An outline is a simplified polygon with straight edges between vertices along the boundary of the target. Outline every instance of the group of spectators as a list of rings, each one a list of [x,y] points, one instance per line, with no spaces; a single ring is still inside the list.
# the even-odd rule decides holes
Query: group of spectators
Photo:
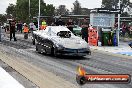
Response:
[[[17,40],[15,36],[15,33],[16,31],[22,33],[26,34],[30,31],[31,33],[34,29],[35,31],[37,26],[36,22],[32,22],[32,20],[28,25],[27,23],[23,23],[20,21],[16,22],[16,21],[13,17],[12,19],[7,21],[9,21],[9,25],[8,23],[5,27],[5,32],[9,31],[10,33],[10,41],[11,41],[13,37],[15,42],[16,40],[17,42]]]
[[[126,24],[127,23],[123,23],[121,24],[120,35],[122,35],[124,37],[126,33],[129,34],[130,37],[132,37],[132,25]],[[118,26],[118,23],[116,23],[115,26],[116,30]]]
[[[24,24],[20,21],[17,22],[17,24],[15,20],[13,17],[11,21],[9,21],[9,24],[10,28],[9,26],[10,34],[10,41],[11,41],[13,37],[15,42],[16,40],[17,42],[15,35],[15,31],[17,31],[21,33],[26,32],[28,32],[27,29],[28,28],[30,32],[31,32],[37,28],[37,23],[31,21],[28,26],[25,22]],[[58,19],[57,21],[51,24],[51,26],[67,26],[68,29],[72,32],[73,32],[74,24],[73,20],[71,19],[70,18],[66,24],[62,19]],[[87,20],[86,19],[85,17],[84,19],[80,26],[81,26],[82,30],[81,29],[82,39],[84,39],[87,43],[88,41],[88,30],[89,24]],[[42,23],[41,24],[42,28],[44,27],[42,26],[47,26],[46,20],[43,19]]]
[[[124,23],[122,25],[122,33],[124,37],[126,32],[127,33],[131,36],[132,34],[132,26],[130,24],[129,26]]]

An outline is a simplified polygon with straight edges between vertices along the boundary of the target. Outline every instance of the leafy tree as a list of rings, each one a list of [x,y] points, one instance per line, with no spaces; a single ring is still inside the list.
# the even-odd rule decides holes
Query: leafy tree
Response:
[[[34,17],[38,16],[39,8],[39,0],[30,0],[30,16],[29,15],[29,0],[17,0],[16,5],[10,4],[7,9],[6,12],[8,17],[11,16],[12,16],[17,18],[17,20],[22,20],[20,21],[26,22],[30,20],[30,18],[29,17],[33,18]],[[55,7],[51,4],[47,4],[47,6],[45,2],[44,4],[44,0],[40,0],[41,6],[41,16],[46,16],[46,15],[50,16],[54,15],[54,13]]]
[[[74,5],[73,12],[75,15],[80,15],[81,13],[81,5],[78,0],[77,0],[72,4]]]
[[[23,20],[21,21],[28,20],[29,17],[29,13],[28,8],[29,10],[28,0],[17,0],[16,7],[16,12],[17,20]]]
[[[126,12],[124,12],[120,15],[123,17],[129,17],[130,15]]]
[[[6,22],[6,15],[0,14],[0,22],[2,23]]]
[[[118,7],[118,0],[102,0],[102,6],[103,8],[107,8],[112,9],[113,8],[117,9]]]
[[[120,7],[118,6],[119,0],[102,0],[102,8],[104,8],[113,9],[111,8],[117,9]],[[121,0],[120,5],[121,3],[121,10],[123,13],[123,15],[126,14],[125,8],[126,9],[130,9],[132,7],[130,1],[131,0]]]
[[[59,7],[55,10],[55,14],[58,15],[65,15],[69,14],[69,10],[67,9],[65,5],[59,5]]]
[[[6,10],[7,16],[9,17],[13,16],[14,18],[16,15],[16,6],[13,4],[9,4],[8,8]]]
[[[29,20],[29,0],[17,0],[16,7],[17,16],[18,20],[27,21]],[[38,16],[39,8],[39,1],[37,0],[30,0],[30,7],[31,15],[30,13],[31,17],[31,18],[35,16]],[[44,9],[42,9],[43,8],[47,7],[46,6],[46,4],[42,1],[44,0],[41,0],[41,12],[42,13],[41,16],[44,12]]]
[[[46,9],[46,13],[43,15],[51,16],[55,15],[54,14],[55,7],[51,4],[47,4]]]

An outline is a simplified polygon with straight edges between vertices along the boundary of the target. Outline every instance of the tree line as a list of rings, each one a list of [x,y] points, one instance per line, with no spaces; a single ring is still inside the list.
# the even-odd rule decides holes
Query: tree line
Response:
[[[6,21],[6,18],[10,18],[11,16],[16,18],[18,20],[25,21],[29,21],[31,18],[36,17],[38,16],[39,8],[38,10],[39,4],[38,0],[30,0],[30,14],[29,11],[29,0],[17,0],[16,4],[15,5],[13,4],[9,4],[9,5],[6,10],[6,14],[0,14],[0,20],[2,21]],[[90,9],[86,8],[82,8],[80,2],[77,0],[73,3],[73,7],[71,11],[71,12],[67,9],[65,5],[59,5],[58,8],[54,8],[56,7],[52,5],[54,4],[47,4],[43,1],[45,0],[40,0],[41,4],[41,16],[48,16],[63,15],[67,15],[71,14],[78,15],[89,15],[90,13]],[[131,4],[130,0],[121,0],[120,5],[121,3],[121,12],[122,10],[121,16],[130,16],[132,11],[132,2]],[[120,0],[102,0],[102,3],[101,8],[111,9],[112,8],[117,9],[119,8],[118,1]]]

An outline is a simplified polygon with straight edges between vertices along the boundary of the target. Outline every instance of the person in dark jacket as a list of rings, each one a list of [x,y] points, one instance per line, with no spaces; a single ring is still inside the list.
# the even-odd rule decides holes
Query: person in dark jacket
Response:
[[[15,28],[16,22],[14,18],[13,17],[11,21],[9,21],[9,24],[10,28],[9,26],[10,30],[10,42],[12,38],[12,34],[15,42],[16,40],[17,42],[15,35]]]
[[[67,27],[73,34],[73,30],[74,24],[72,20],[73,19],[69,19],[68,24],[67,22]]]
[[[19,22],[18,20],[17,27],[17,31],[21,32],[22,34],[22,29],[23,25],[20,20]]]
[[[82,39],[84,39],[87,43],[88,41],[88,30],[89,24],[87,20],[86,19],[85,17],[84,19],[81,26],[82,28],[81,33],[82,31]]]

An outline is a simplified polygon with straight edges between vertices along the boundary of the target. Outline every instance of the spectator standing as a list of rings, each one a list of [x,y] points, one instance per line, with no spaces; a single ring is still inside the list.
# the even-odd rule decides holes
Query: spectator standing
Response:
[[[16,40],[17,42],[15,35],[15,28],[16,22],[14,18],[13,17],[11,21],[9,21],[9,23],[10,35],[10,42],[12,38],[12,34],[15,42]]]
[[[68,24],[67,22],[67,27],[73,34],[73,30],[74,24],[72,20],[73,19],[69,19]]]
[[[20,21],[19,25],[20,29],[19,29],[22,34],[23,23]]]
[[[125,23],[124,23],[123,22],[122,29],[122,33],[124,37],[127,29],[127,27]]]
[[[28,35],[29,29],[26,23],[24,23],[23,31],[24,33],[24,39],[28,39]]]
[[[17,31],[21,32],[22,34],[22,26],[23,26],[21,22],[22,21],[18,21],[17,26]]]
[[[29,32],[30,30],[31,34],[34,29],[34,23],[31,21],[29,24]]]
[[[84,19],[81,26],[82,28],[81,33],[82,31],[82,39],[84,39],[87,43],[88,41],[88,30],[89,24],[87,20],[86,19],[85,17]]]
[[[33,19],[33,22],[36,27],[37,28],[38,28],[38,24],[37,20]]]
[[[129,29],[130,33],[130,37],[132,37],[132,27],[131,25]]]
[[[46,21],[44,19],[41,24],[41,30],[42,30],[46,29],[47,25]]]

